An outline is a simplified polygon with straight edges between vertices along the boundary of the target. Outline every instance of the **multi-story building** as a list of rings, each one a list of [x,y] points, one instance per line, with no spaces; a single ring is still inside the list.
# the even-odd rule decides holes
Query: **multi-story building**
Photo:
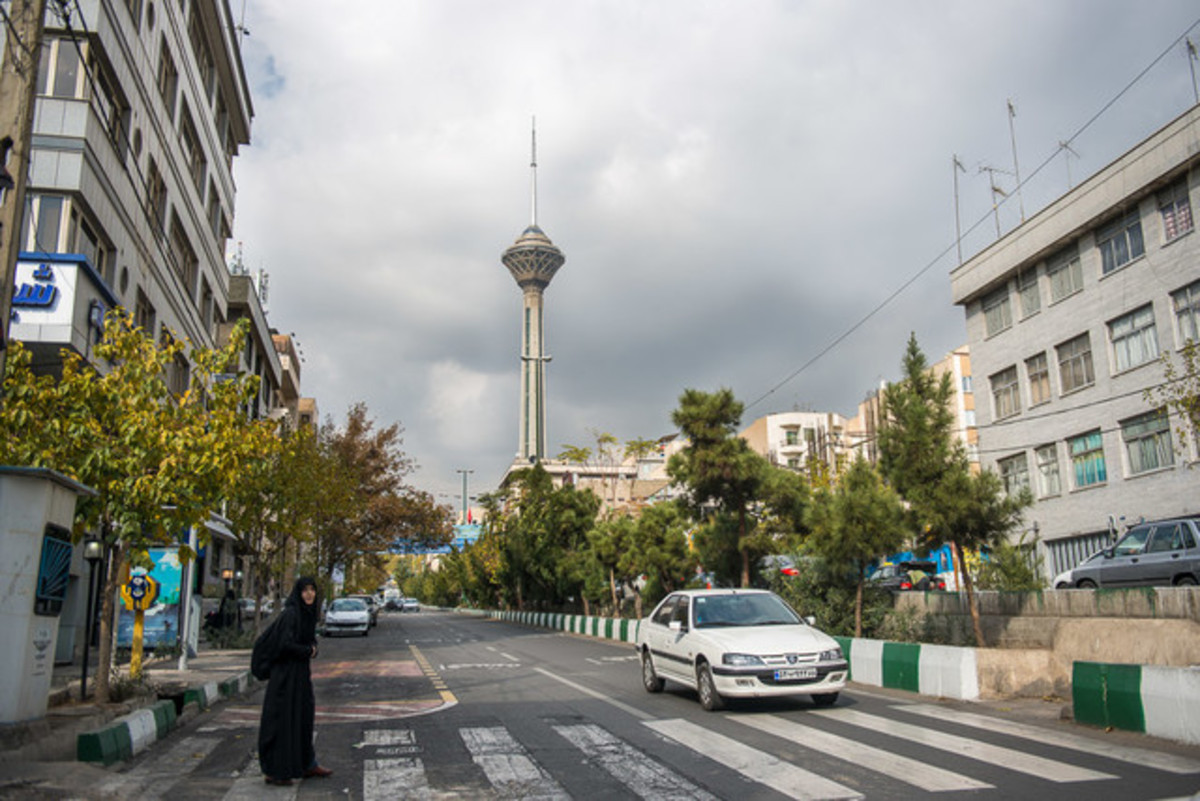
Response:
[[[747,442],[752,450],[766,458],[771,464],[796,470],[806,469],[811,471],[819,462],[833,475],[840,471],[839,463],[847,454],[845,437],[847,420],[837,413],[795,412],[769,414],[758,418],[739,434]]]
[[[1181,421],[1152,394],[1164,382],[1163,355],[1172,356],[1200,331],[1200,241],[1195,233],[1190,198],[1200,185],[1200,106],[1195,106],[959,267],[951,275],[953,299],[965,312],[972,362],[982,396],[977,411],[982,466],[997,470],[1008,488],[1030,487],[1036,500],[1026,515],[1026,527],[1038,533],[1046,549],[1044,568],[1048,576],[1071,567],[1104,544],[1122,521],[1200,514],[1196,475],[1190,468],[1198,457],[1195,431],[1180,438]]]

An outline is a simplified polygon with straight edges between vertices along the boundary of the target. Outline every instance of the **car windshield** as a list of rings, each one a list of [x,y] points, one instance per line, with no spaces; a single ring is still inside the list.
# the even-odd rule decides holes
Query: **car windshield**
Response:
[[[356,599],[350,599],[338,599],[334,601],[331,607],[331,611],[339,612],[352,611],[365,611],[366,607],[363,601]]]
[[[763,593],[698,596],[693,599],[695,624],[696,628],[715,627],[733,627],[779,625],[794,625],[802,622],[794,611],[775,595]]]

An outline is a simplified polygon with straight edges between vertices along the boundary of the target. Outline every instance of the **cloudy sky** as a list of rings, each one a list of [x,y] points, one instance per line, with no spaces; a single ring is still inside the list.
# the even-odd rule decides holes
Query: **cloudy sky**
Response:
[[[269,319],[302,345],[302,388],[337,422],[360,400],[379,424],[401,423],[406,451],[420,463],[413,482],[457,507],[461,468],[472,470],[470,494],[493,490],[516,452],[521,294],[499,258],[529,222],[530,118],[537,116],[539,223],[567,257],[546,294],[550,452],[591,443],[594,429],[625,440],[664,436],[682,390],[730,388],[748,407],[744,423],[771,412],[798,409],[852,413],[871,388],[896,377],[910,331],[933,361],[966,341],[962,311],[950,302],[949,272],[956,265],[953,155],[966,169],[958,175],[963,254],[968,258],[997,237],[989,172],[1010,197],[997,211],[1003,232],[1108,163],[1196,101],[1184,35],[1200,43],[1200,10],[1193,0],[810,2],[428,0],[354,4],[312,0],[245,0],[244,58],[255,110],[251,143],[234,163],[238,189],[235,231],[247,267],[270,273]],[[1007,105],[1011,98],[1022,189],[1017,193]]]

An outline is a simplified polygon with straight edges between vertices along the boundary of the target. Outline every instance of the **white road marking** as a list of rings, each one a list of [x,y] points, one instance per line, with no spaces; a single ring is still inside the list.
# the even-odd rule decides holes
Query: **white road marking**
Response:
[[[374,746],[415,745],[415,736],[412,730],[406,729],[387,729],[385,730],[364,730],[363,741],[353,747]]]
[[[543,668],[533,668],[536,672],[572,688],[590,697],[604,701],[617,708],[643,721],[649,720],[653,716],[633,706],[622,702],[596,691],[571,681]]]
[[[1112,779],[1113,775],[1080,767],[963,737],[848,709],[814,710],[810,714],[865,728],[984,762],[1058,783]]]
[[[715,797],[600,727],[592,724],[554,726],[556,731],[641,798],[659,801],[716,801]]]
[[[504,652],[500,652],[501,656],[515,663],[520,661],[518,658],[509,654]]]
[[[859,792],[796,766],[730,738],[681,719],[643,721],[651,729],[699,753],[791,798],[816,801],[820,799],[863,799]]]
[[[429,799],[434,797],[428,782],[422,760],[412,757],[364,760],[363,787],[363,801],[392,801],[396,799]]]
[[[570,801],[570,797],[556,781],[529,756],[527,751],[502,727],[471,727],[458,730],[475,763],[481,768],[500,798],[523,799],[542,801]]]
[[[728,719],[806,747],[882,773],[894,780],[910,784],[927,791],[957,791],[992,788],[992,785],[913,759],[899,755],[806,725],[773,715],[729,715]]]
[[[1003,718],[944,708],[928,704],[895,705],[893,708],[938,719],[1007,734],[1042,743],[1153,768],[1177,774],[1186,774],[1200,772],[1200,761],[1176,755],[1125,745],[1120,745],[1058,729],[1052,730]]]

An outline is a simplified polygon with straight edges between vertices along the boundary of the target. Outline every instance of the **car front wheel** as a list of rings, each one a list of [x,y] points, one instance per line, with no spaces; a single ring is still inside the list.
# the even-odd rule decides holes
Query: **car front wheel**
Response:
[[[707,711],[716,711],[724,708],[724,701],[716,689],[710,668],[707,663],[702,663],[697,668],[697,688],[701,707]]]
[[[664,687],[664,680],[657,675],[652,662],[652,658],[648,650],[642,652],[642,673],[643,685],[646,691],[650,693],[658,693],[662,691]]]
[[[812,694],[812,699],[815,705],[819,707],[828,707],[835,704],[839,696],[839,692],[833,692],[829,693]]]

